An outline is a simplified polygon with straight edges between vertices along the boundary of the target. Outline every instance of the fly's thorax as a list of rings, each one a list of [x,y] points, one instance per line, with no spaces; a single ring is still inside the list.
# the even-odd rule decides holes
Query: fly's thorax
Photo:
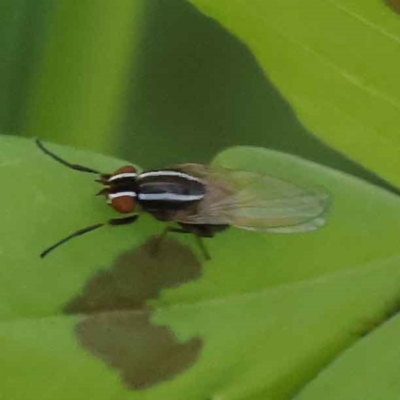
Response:
[[[205,185],[200,179],[190,174],[181,171],[164,169],[164,170],[145,171],[137,176],[137,201],[142,205],[144,209],[153,210],[178,210],[190,207],[202,200],[205,194]]]

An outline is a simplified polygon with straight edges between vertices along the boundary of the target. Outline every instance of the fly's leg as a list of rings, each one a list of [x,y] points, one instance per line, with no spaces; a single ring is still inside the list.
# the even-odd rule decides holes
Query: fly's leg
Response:
[[[154,254],[158,253],[160,249],[161,244],[165,239],[165,238],[169,232],[175,233],[188,234],[193,234],[196,238],[196,240],[200,249],[203,254],[203,255],[206,260],[210,260],[211,258],[203,242],[200,234],[191,230],[190,230],[185,227],[178,228],[174,227],[166,227],[162,232],[157,238],[153,248]]]
[[[169,227],[167,226],[157,238],[156,236],[152,252],[154,256],[158,253],[159,253],[162,242],[164,241],[166,237],[169,232],[182,233],[190,233],[190,232],[180,228]]]
[[[210,238],[214,237],[216,233],[227,229],[230,225],[225,225],[219,224],[221,225],[207,224],[190,224],[180,223],[181,228],[186,232],[190,232],[194,234],[198,243],[198,245],[206,260],[212,259],[208,252],[206,247],[202,239],[204,237]]]
[[[134,215],[132,216],[124,217],[120,218],[110,219],[108,222],[109,225],[117,226],[118,225],[124,225],[129,224],[134,222],[138,219],[139,215]]]
[[[205,245],[203,239],[202,241],[202,237],[196,234],[194,234],[196,238],[196,240],[200,249],[203,254],[203,255],[206,260],[210,260],[211,258],[211,257]]]

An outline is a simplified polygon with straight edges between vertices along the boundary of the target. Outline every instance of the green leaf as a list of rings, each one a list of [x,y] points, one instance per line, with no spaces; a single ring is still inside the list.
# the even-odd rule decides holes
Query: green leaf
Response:
[[[398,186],[400,179],[399,136],[396,129],[400,122],[400,82],[398,78],[400,63],[399,43],[400,39],[400,19],[398,14],[387,5],[385,1],[364,0],[334,1],[303,0],[289,3],[285,2],[258,0],[249,2],[244,0],[225,1],[221,0],[190,0],[202,12],[216,20],[248,45],[268,76],[292,105],[300,119],[312,132],[334,147]]]
[[[327,226],[316,232],[294,235],[265,235],[232,228],[205,242],[213,259],[205,262],[193,238],[173,235],[154,253],[154,234],[160,233],[164,225],[143,214],[133,226],[107,227],[73,240],[41,260],[38,255],[46,247],[75,230],[116,216],[101,198],[93,196],[99,188],[91,175],[72,171],[45,156],[32,141],[0,136],[1,156],[0,173],[3,184],[1,238],[0,320],[2,393],[6,398],[77,399],[219,399],[289,399],[337,355],[380,322],[398,304],[400,289],[400,257],[397,238],[400,232],[400,202],[396,196],[356,179],[292,156],[257,148],[233,148],[219,155],[215,161],[226,166],[266,173],[306,185],[323,185],[333,198]],[[70,161],[108,172],[120,167],[125,162],[49,144],[50,149]]]
[[[400,348],[398,339],[400,332],[400,320],[397,316],[348,350],[323,371],[316,380],[309,385],[295,400],[311,400],[315,399],[334,400],[344,399],[361,400],[372,400],[377,399],[394,400],[399,398],[400,389],[398,377],[398,373],[400,366]]]

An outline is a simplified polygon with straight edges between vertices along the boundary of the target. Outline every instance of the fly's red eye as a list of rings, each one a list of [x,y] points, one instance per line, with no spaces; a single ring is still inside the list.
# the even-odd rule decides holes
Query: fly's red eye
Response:
[[[131,165],[127,165],[122,167],[121,167],[112,173],[112,176],[116,176],[121,174],[130,173],[136,173],[137,171],[135,167]]]
[[[123,196],[116,197],[112,199],[111,198],[110,204],[112,208],[116,211],[120,213],[132,213],[135,207],[135,201],[134,197],[128,196],[123,195]]]

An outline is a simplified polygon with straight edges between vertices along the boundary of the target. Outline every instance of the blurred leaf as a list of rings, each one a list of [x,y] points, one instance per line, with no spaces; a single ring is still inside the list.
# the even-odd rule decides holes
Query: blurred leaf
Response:
[[[76,143],[96,150],[112,149],[116,147],[115,130],[119,121],[126,94],[125,89],[125,81],[131,67],[131,56],[140,34],[142,11],[144,3],[140,1],[121,0],[116,3],[111,3],[105,0],[85,0],[78,3],[62,0],[55,3],[44,47],[42,59],[37,68],[36,78],[32,85],[29,99],[25,132],[33,136],[50,137],[55,140],[72,144]]]
[[[1,131],[14,134],[20,134],[20,130],[23,120],[28,87],[31,81],[36,59],[40,51],[40,47],[46,25],[45,21],[49,13],[51,0],[37,0],[33,2],[29,0],[2,0],[0,4],[0,85],[0,121]]]
[[[351,0],[346,2],[334,0],[321,1],[315,0],[304,0],[291,3],[259,0],[250,2],[239,0],[191,0],[202,12],[218,21],[248,45],[268,76],[294,108],[301,121],[317,136],[394,184],[400,184],[399,136],[396,128],[400,123],[400,83],[398,76],[400,65],[399,43],[400,39],[400,16],[387,6],[384,0]]]
[[[102,229],[72,241],[42,260],[38,255],[46,247],[74,230],[116,216],[95,194],[98,188],[90,175],[71,171],[40,153],[33,142],[9,137],[1,137],[0,171],[4,192],[1,201],[3,220],[0,228],[2,247],[0,319],[2,394],[8,398],[75,399],[184,399],[251,398],[262,393],[264,399],[287,399],[316,375],[335,356],[376,325],[398,305],[400,285],[400,257],[397,238],[400,232],[400,202],[397,197],[359,180],[288,155],[256,148],[233,148],[219,155],[216,162],[228,166],[268,173],[306,185],[324,185],[334,199],[327,226],[317,232],[294,235],[268,235],[231,229],[206,242],[212,261],[204,262],[193,238],[171,235],[160,251],[157,263],[151,256],[151,235],[160,232],[164,225],[144,215],[132,226]],[[108,172],[122,165],[122,161],[51,145],[52,150],[69,160]]]
[[[313,137],[300,123],[287,102],[267,79],[248,48],[214,21],[199,13],[193,5],[183,0],[152,0],[120,3],[109,12],[109,3],[100,0],[76,5],[65,2],[19,0],[15,2],[5,0],[1,6],[3,21],[0,30],[2,61],[0,68],[0,80],[4,89],[0,95],[0,124],[6,133],[38,135],[64,143],[71,143],[126,157],[149,168],[187,161],[207,162],[224,147],[241,144],[269,147],[296,154],[329,166],[342,170],[387,187],[384,181]],[[163,152],[164,147],[172,145],[173,151]]]

